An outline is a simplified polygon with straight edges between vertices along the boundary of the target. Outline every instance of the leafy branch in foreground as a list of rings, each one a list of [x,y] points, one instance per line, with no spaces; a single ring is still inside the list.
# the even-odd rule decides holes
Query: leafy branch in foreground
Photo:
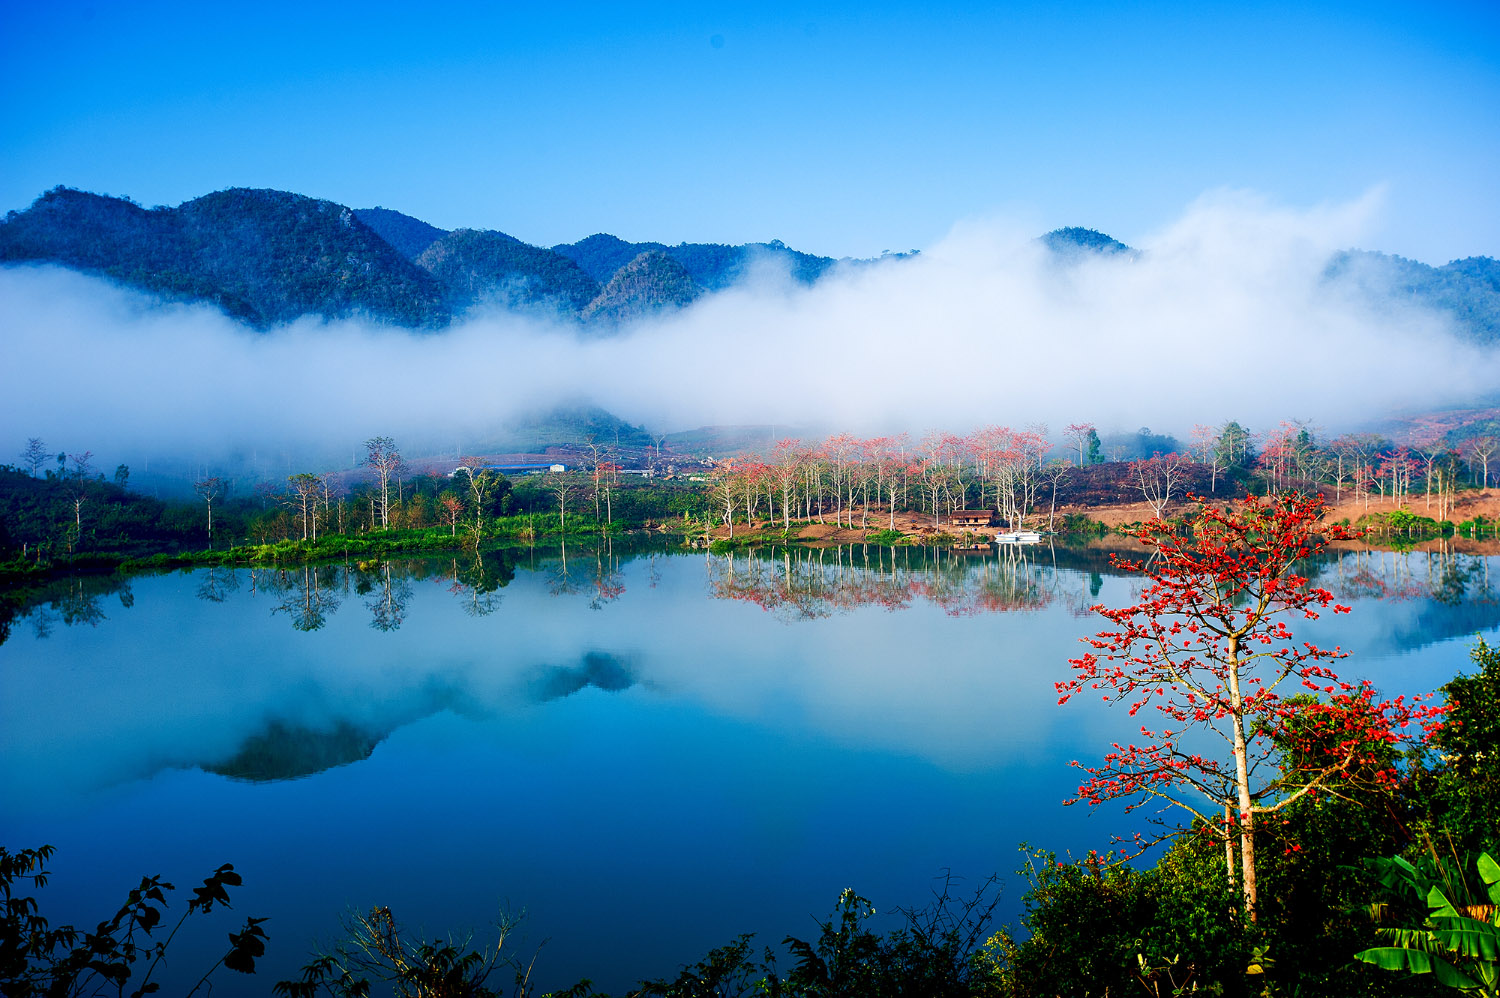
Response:
[[[67,924],[53,929],[34,896],[17,896],[16,889],[28,880],[36,890],[46,886],[48,875],[45,865],[55,852],[51,845],[12,853],[0,846],[0,992],[11,998],[59,998],[95,994],[108,987],[123,997],[134,976],[137,963],[144,963],[144,973],[129,994],[133,998],[156,993],[161,985],[151,979],[162,963],[173,940],[190,915],[210,913],[215,906],[231,908],[227,888],[241,886],[241,877],[226,862],[194,889],[185,911],[164,938],[153,938],[153,931],[160,927],[167,894],[176,888],[158,876],[144,877],[117,912],[89,933]],[[254,974],[256,959],[264,955],[266,935],[261,926],[265,918],[248,918],[239,933],[229,933],[230,948],[210,966],[187,993],[188,997],[203,989],[220,965],[238,973]]]
[[[717,998],[753,994],[771,998],[875,998],[879,996],[920,995],[926,998],[998,995],[997,966],[984,941],[999,899],[997,878],[983,879],[970,895],[957,895],[955,877],[942,877],[931,904],[923,909],[895,909],[905,924],[882,934],[866,924],[876,913],[870,902],[849,888],[841,892],[834,914],[819,922],[817,939],[784,938],[792,962],[783,975],[777,968],[774,951],[766,949],[760,962],[751,959],[751,935],[742,935],[729,944],[712,951],[699,963],[683,967],[675,979],[648,980],[631,992],[631,998]],[[566,993],[572,998],[592,994],[585,983]]]
[[[1370,863],[1383,885],[1406,901],[1419,900],[1428,912],[1418,927],[1381,927],[1377,933],[1391,945],[1370,948],[1355,954],[1357,959],[1386,970],[1418,975],[1429,974],[1442,985],[1468,993],[1493,998],[1500,994],[1500,865],[1487,853],[1465,859],[1439,857],[1436,852],[1413,863],[1400,857],[1376,859]],[[1387,905],[1376,905],[1377,919],[1388,913]]]
[[[378,993],[389,993],[401,998],[492,998],[502,993],[487,984],[491,975],[502,967],[514,972],[514,996],[530,996],[532,964],[510,956],[505,950],[505,942],[518,923],[518,918],[502,917],[494,944],[478,950],[471,948],[472,939],[452,940],[442,943],[405,939],[388,906],[353,914],[345,922],[346,937],[329,953],[323,953],[304,966],[301,980],[276,982],[272,992],[285,998],[312,998],[323,993],[333,998],[368,998],[374,986]]]

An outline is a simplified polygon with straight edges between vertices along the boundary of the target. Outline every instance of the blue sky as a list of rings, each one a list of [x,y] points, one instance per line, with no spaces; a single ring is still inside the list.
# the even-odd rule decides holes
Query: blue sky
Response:
[[[1293,207],[1349,201],[1379,186],[1385,203],[1367,245],[1433,262],[1500,250],[1500,4],[1289,5],[949,4],[556,4],[8,3],[0,15],[0,209],[21,208],[56,183],[167,205],[227,186],[279,187],[358,206],[386,205],[441,225],[498,228],[543,245],[607,230],[630,239],[740,241],[779,238],[796,247],[838,256],[929,246],[960,220],[1001,217],[1036,231],[1075,223],[1141,242],[1208,190],[1246,188]]]

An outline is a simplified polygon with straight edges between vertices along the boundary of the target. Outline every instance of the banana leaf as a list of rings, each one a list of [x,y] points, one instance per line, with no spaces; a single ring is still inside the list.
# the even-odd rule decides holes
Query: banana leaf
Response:
[[[1419,949],[1397,946],[1371,948],[1355,954],[1355,958],[1385,970],[1404,971],[1413,974],[1433,973],[1435,979],[1446,986],[1466,990],[1478,990],[1483,987],[1480,983],[1441,957]]]

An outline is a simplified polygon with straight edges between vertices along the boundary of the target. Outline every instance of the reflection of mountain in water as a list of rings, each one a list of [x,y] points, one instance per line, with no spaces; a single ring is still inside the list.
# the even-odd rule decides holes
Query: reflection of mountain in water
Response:
[[[1392,637],[1392,646],[1405,651],[1420,649],[1449,639],[1467,637],[1500,626],[1500,604],[1492,600],[1487,602],[1466,602],[1455,604],[1432,602],[1425,605],[1416,616],[1414,628],[1397,632]]]
[[[579,667],[553,667],[546,670],[530,686],[531,697],[540,702],[560,699],[587,688],[592,687],[608,692],[620,692],[636,684],[637,679],[632,668],[616,656],[601,652],[586,653]]]
[[[322,725],[272,718],[263,729],[247,737],[229,758],[197,766],[203,770],[233,779],[251,782],[269,782],[298,779],[369,758],[378,744],[399,728],[450,709],[471,717],[488,713],[460,692],[426,690],[382,722],[359,722],[331,717]],[[553,666],[539,670],[535,679],[525,686],[521,700],[538,703],[558,700],[589,687],[616,693],[637,684],[634,668],[619,658],[604,652],[585,653],[578,666]]]
[[[368,758],[389,731],[376,736],[345,721],[339,721],[329,730],[318,730],[272,721],[265,730],[249,737],[232,757],[220,763],[203,766],[204,770],[238,780],[262,782],[296,779]]]

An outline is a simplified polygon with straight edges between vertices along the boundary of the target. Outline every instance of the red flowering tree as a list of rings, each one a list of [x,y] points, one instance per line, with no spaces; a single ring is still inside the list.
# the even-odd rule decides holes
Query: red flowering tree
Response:
[[[1086,690],[1099,690],[1106,702],[1126,704],[1132,716],[1150,707],[1158,723],[1140,728],[1144,744],[1116,745],[1099,767],[1073,763],[1089,773],[1074,801],[1128,800],[1127,811],[1154,800],[1186,810],[1206,829],[1224,837],[1230,878],[1237,864],[1247,913],[1253,921],[1256,903],[1255,828],[1258,817],[1279,811],[1304,795],[1353,782],[1382,785],[1392,780],[1391,760],[1402,730],[1436,712],[1413,700],[1379,700],[1370,685],[1342,682],[1329,666],[1346,653],[1294,640],[1288,621],[1316,619],[1321,611],[1349,612],[1294,570],[1295,563],[1323,549],[1318,521],[1325,507],[1322,498],[1291,494],[1250,499],[1221,510],[1194,496],[1201,506],[1189,537],[1158,520],[1141,528],[1136,537],[1154,552],[1147,562],[1114,559],[1117,565],[1143,573],[1148,581],[1135,604],[1122,608],[1092,607],[1114,625],[1087,640],[1094,650],[1071,661],[1074,677],[1056,684],[1061,703]],[[1327,536],[1347,536],[1339,527],[1322,527]]]

